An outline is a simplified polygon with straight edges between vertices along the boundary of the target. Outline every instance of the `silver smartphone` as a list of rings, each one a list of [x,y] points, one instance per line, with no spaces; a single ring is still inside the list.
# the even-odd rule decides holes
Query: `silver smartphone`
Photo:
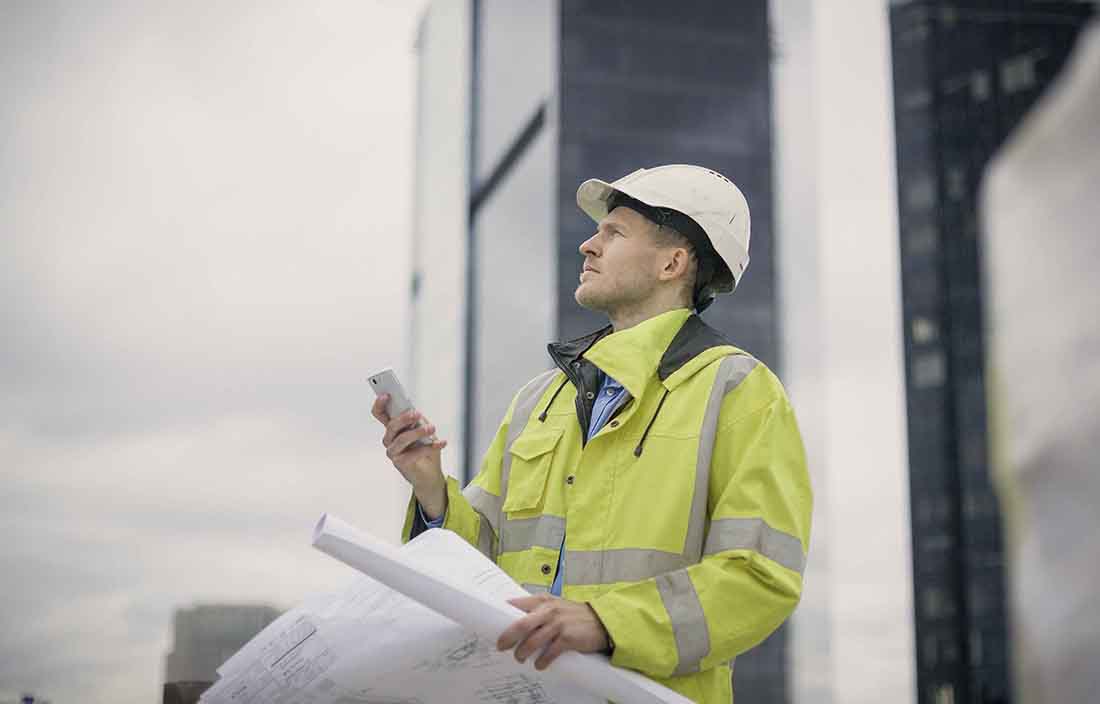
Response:
[[[376,395],[388,394],[390,398],[386,405],[386,411],[391,419],[415,408],[393,370],[388,367],[368,377],[369,382]],[[413,443],[420,445],[430,445],[435,439],[434,435],[429,438],[423,438]],[[413,427],[420,427],[423,423],[419,419]]]

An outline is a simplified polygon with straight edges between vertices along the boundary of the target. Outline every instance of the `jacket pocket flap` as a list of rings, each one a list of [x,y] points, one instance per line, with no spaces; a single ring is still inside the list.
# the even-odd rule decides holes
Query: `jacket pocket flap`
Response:
[[[506,513],[511,513],[535,510],[541,505],[554,454],[552,454],[562,435],[561,430],[553,432],[523,433],[513,444],[511,450],[513,457],[503,509]]]
[[[521,459],[530,461],[541,455],[553,451],[562,436],[561,430],[554,432],[523,433],[514,441],[510,449],[511,453]]]

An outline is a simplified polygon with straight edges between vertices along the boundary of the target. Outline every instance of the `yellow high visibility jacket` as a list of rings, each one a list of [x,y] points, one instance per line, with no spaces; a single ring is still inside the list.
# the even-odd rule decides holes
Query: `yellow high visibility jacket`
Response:
[[[563,598],[590,603],[614,641],[612,664],[640,671],[697,702],[730,703],[732,660],[760,642],[790,615],[800,598],[811,520],[812,498],[802,442],[792,409],[778,379],[762,363],[731,345],[687,309],[677,309],[615,333],[608,327],[579,339],[548,346],[557,368],[536,377],[516,394],[476,476],[464,491],[450,478],[444,527],[462,536],[533,593],[550,589],[564,536]],[[629,397],[594,437],[586,437],[600,370],[622,383]],[[420,529],[415,501],[410,501],[403,538]]]

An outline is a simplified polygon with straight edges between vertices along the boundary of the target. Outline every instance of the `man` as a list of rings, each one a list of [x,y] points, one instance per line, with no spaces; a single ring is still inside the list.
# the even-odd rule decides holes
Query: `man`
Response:
[[[792,611],[800,598],[812,503],[802,444],[792,410],[778,380],[763,364],[728,343],[691,311],[704,309],[717,293],[732,293],[748,263],[749,211],[743,195],[725,176],[698,166],[672,165],[635,171],[613,183],[592,179],[579,186],[577,203],[597,224],[596,232],[579,247],[584,260],[575,299],[581,306],[607,314],[611,325],[581,338],[547,346],[556,368],[533,379],[516,394],[473,482],[463,491],[441,472],[440,452],[446,443],[435,438],[435,428],[414,411],[390,420],[381,397],[372,412],[387,427],[383,439],[389,457],[414,488],[403,537],[437,526],[453,530],[490,557],[534,595],[512,602],[528,613],[500,635],[498,646],[543,669],[564,650],[610,653],[614,665],[636,669],[698,702],[731,702],[731,660],[772,633]]]

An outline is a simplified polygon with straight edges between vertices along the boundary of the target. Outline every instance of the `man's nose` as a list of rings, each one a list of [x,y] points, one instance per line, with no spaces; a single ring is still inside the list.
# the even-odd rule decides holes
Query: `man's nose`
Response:
[[[598,256],[598,251],[595,246],[596,234],[581,243],[579,247],[579,251],[582,255],[589,256],[587,255]]]

